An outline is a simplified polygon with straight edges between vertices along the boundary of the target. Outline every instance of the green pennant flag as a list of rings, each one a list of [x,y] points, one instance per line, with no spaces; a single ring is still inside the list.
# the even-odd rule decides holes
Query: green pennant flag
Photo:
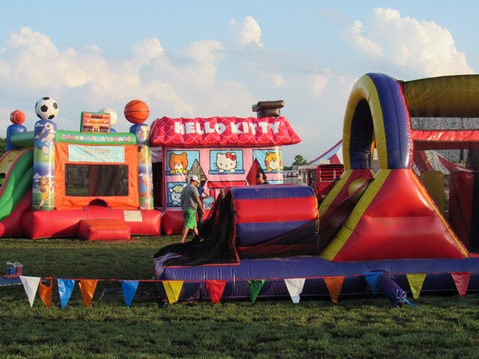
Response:
[[[249,289],[251,294],[251,299],[252,303],[256,303],[255,302],[259,293],[265,282],[265,280],[248,280]]]

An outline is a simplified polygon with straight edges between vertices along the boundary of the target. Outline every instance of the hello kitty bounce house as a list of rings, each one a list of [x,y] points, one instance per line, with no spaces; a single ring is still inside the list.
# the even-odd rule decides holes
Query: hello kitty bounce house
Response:
[[[284,116],[280,116],[280,109],[284,106],[283,101],[262,101],[252,106],[252,110],[257,113],[257,117],[240,118],[236,117],[178,118],[163,117],[157,119],[151,124],[150,143],[152,150],[153,174],[155,186],[154,201],[155,207],[162,210],[162,233],[167,234],[180,233],[184,224],[180,202],[181,191],[193,174],[205,181],[205,194],[203,200],[207,215],[220,191],[225,187],[255,185],[257,174],[261,174],[272,184],[283,184],[282,146],[299,143],[300,139]]]

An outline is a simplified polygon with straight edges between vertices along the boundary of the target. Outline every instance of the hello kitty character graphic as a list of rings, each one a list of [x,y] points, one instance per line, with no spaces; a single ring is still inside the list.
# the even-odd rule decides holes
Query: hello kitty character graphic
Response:
[[[218,172],[221,173],[229,172],[230,173],[235,173],[238,162],[237,164],[237,156],[235,152],[229,152],[229,151],[225,153],[217,153],[216,156],[216,167],[218,168]]]

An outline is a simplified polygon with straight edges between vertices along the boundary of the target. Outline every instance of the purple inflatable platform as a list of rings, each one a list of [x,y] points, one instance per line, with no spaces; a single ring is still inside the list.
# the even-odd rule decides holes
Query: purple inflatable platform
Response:
[[[168,280],[183,281],[183,287],[178,301],[188,301],[211,300],[210,295],[206,287],[206,280],[226,280],[226,285],[221,300],[251,300],[251,295],[248,280],[266,280],[258,295],[257,299],[269,299],[290,298],[284,279],[304,278],[305,282],[302,293],[300,298],[311,298],[330,297],[324,279],[325,277],[346,276],[341,289],[341,296],[356,296],[373,295],[366,281],[367,273],[384,272],[389,274],[399,286],[407,292],[410,290],[406,275],[425,273],[426,277],[422,287],[421,294],[449,294],[458,292],[452,273],[471,273],[467,293],[479,292],[479,258],[453,259],[426,259],[386,260],[355,262],[331,262],[316,256],[298,256],[294,257],[259,259],[243,259],[239,264],[227,265],[229,264],[173,267],[164,267],[160,257],[155,262],[155,280]],[[156,282],[161,298],[167,300],[162,282]]]

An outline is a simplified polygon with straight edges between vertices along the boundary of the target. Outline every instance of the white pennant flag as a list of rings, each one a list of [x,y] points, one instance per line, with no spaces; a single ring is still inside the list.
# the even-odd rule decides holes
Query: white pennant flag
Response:
[[[293,302],[295,304],[299,303],[300,299],[300,295],[302,292],[304,286],[305,280],[304,278],[297,278],[295,279],[284,279],[286,285],[289,293]]]
[[[25,291],[27,295],[29,302],[32,308],[35,297],[40,281],[41,277],[20,276],[20,279],[23,285]]]

